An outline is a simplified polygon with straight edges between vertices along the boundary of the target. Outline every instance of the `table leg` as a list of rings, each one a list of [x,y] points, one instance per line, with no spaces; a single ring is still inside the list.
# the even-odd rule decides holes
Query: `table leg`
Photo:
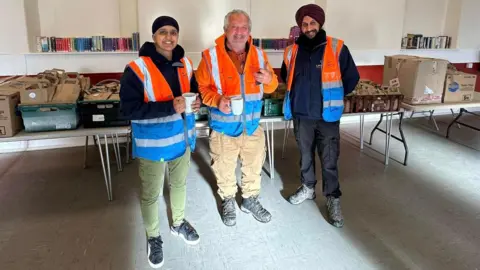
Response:
[[[448,139],[450,134],[450,130],[453,124],[457,122],[463,114],[464,110],[465,109],[461,108],[459,113],[455,119],[450,123],[447,129],[447,131],[446,138]]]
[[[370,135],[369,144],[370,145],[372,145],[373,136],[375,131],[377,130],[379,126],[382,122],[383,120],[384,114],[380,114],[380,119],[377,123],[373,130],[372,131]]]
[[[85,170],[88,166],[87,162],[88,158],[88,147],[89,137],[87,136],[85,137],[85,141],[84,158],[84,168]]]
[[[116,144],[114,135],[112,133],[111,137],[112,141],[112,145],[114,150],[115,159],[117,164],[117,171],[121,172],[120,163],[118,157],[119,148],[118,150],[117,148],[117,144]]]
[[[365,117],[364,115],[360,115],[360,149],[363,150],[364,148],[364,117]]]
[[[130,162],[130,144],[131,134],[127,134],[126,151],[126,164],[129,164]]]
[[[107,135],[104,135],[105,143],[105,148],[106,154],[105,152],[106,159],[107,173],[108,177],[109,193],[109,199],[110,201],[113,200],[113,195],[111,177],[110,159],[109,156],[108,139]]]
[[[121,156],[121,149],[120,151],[121,147],[120,146],[118,134],[115,134],[115,139],[117,147],[118,153],[118,159],[120,171],[123,171],[123,168]]]
[[[456,117],[453,109],[450,109],[452,114],[452,118],[455,119]],[[457,124],[458,129],[461,129],[461,127],[457,122],[456,126]]]
[[[107,173],[106,167],[101,144],[99,135],[95,135],[95,141],[99,151],[102,166],[104,177],[105,183],[107,191],[108,200],[111,201],[110,194],[110,188]],[[107,159],[108,161],[108,158]]]
[[[284,138],[282,150],[282,159],[284,159],[284,157],[287,141],[289,134],[290,127],[291,121],[286,121],[285,124],[284,134]]]
[[[272,154],[270,150],[270,135],[269,131],[270,127],[268,126],[268,122],[266,122],[265,125],[267,137],[267,146],[268,156],[268,160],[270,171],[270,179],[274,179],[272,177]]]
[[[393,114],[391,113],[387,113],[386,116],[387,116],[386,127],[386,138],[385,157],[385,165],[388,165],[389,163],[390,146],[391,132],[392,125],[393,119]]]
[[[405,136],[404,135],[402,123],[403,123],[404,112],[399,112],[400,117],[399,124],[399,130],[401,137],[401,142],[403,143],[405,151],[404,161],[404,165],[407,166],[408,157],[408,153],[409,153],[408,147]]]
[[[437,124],[436,120],[433,115],[434,114],[434,110],[431,110],[430,113],[430,118],[429,116],[430,121],[434,124],[434,128],[435,127],[438,132],[439,130],[439,128]]]
[[[274,163],[275,165],[274,148],[274,122],[272,122],[271,125],[271,154],[272,158],[271,167],[271,179],[274,179],[275,177],[275,168]]]

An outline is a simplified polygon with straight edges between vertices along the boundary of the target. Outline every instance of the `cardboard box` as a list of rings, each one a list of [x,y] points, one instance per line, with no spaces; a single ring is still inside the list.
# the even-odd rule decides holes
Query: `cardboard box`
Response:
[[[7,90],[2,90],[4,91],[0,91],[0,137],[12,137],[22,129],[22,119],[20,115],[16,110],[17,106],[20,102],[20,93],[15,90],[11,91]]]
[[[448,60],[402,55],[397,55],[393,56],[386,56],[385,61],[383,81],[383,85],[390,85],[391,80],[398,78],[400,85],[400,91],[405,97],[404,102],[411,104],[426,104],[441,103],[443,95],[445,79],[448,64]]]
[[[464,73],[459,71],[449,70],[446,77],[445,84],[443,100],[444,103],[459,102],[469,102],[473,101],[474,91],[475,93],[476,80],[477,76],[473,74]]]

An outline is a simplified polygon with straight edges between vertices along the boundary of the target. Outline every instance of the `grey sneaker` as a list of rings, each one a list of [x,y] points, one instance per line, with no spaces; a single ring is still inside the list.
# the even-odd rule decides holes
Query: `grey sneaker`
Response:
[[[180,236],[187,244],[194,245],[198,244],[200,240],[200,238],[196,231],[191,225],[188,221],[184,220],[182,224],[179,226],[175,227],[171,226],[171,233],[176,236]]]
[[[226,198],[222,203],[222,219],[225,225],[228,226],[232,226],[236,225],[236,216],[235,199],[233,198]]]
[[[303,185],[302,186],[298,188],[296,192],[289,197],[288,200],[291,204],[297,205],[302,203],[306,200],[314,200],[316,197],[315,190],[312,188],[308,188],[307,186]]]
[[[162,244],[163,244],[162,240],[160,236],[156,237],[154,237],[148,238],[147,243],[147,255],[149,264],[152,268],[157,269],[163,266],[164,262]]]
[[[339,228],[343,227],[344,223],[343,215],[342,212],[340,204],[340,199],[332,196],[328,196],[327,199],[327,209],[330,223],[334,226],[338,228]]]
[[[260,202],[258,200],[258,196],[253,196],[242,200],[241,209],[243,212],[252,214],[254,218],[263,223],[267,223],[271,221],[272,216],[271,215],[266,209],[264,209]]]

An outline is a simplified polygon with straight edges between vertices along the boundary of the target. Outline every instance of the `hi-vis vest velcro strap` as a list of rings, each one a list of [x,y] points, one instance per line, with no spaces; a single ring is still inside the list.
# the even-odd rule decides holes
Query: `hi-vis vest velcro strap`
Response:
[[[159,118],[140,120],[131,120],[132,123],[147,125],[150,124],[160,124],[178,121],[178,120],[182,120],[182,116],[179,114],[175,114],[173,115]]]
[[[217,48],[216,46],[209,49],[208,52],[210,59],[210,63],[208,63],[210,66],[210,71],[211,73],[217,89],[217,93],[221,95],[223,94],[221,81],[220,74],[220,67],[218,59]],[[260,48],[253,46],[256,50],[255,50],[257,54],[258,63],[260,67],[266,69],[265,62],[265,58],[263,52]],[[262,95],[263,97],[264,88],[262,83],[261,85],[259,85]]]
[[[132,69],[143,83],[145,88],[145,94],[148,98],[148,101],[154,102],[157,101],[154,91],[152,80],[152,76],[151,72],[149,72],[147,63],[145,61],[144,57],[140,57],[132,62],[130,66]],[[189,82],[193,75],[193,66],[191,60],[186,57],[182,57],[181,61],[187,72]]]

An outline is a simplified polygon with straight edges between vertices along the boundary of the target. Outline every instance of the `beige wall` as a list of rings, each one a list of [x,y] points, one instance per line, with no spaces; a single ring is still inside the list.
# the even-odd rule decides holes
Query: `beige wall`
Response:
[[[401,38],[403,31],[405,4],[405,0],[363,0],[359,1],[343,0],[328,0],[327,6],[326,23],[325,27],[328,34],[344,40],[349,48],[358,50],[371,49],[399,49],[401,46]]]
[[[463,3],[461,11],[459,31],[458,42],[458,47],[462,49],[480,49],[480,0],[463,0]]]
[[[406,0],[403,34],[411,33],[418,34],[422,34],[425,36],[435,36],[442,35],[444,31],[444,23],[448,2],[448,0]]]
[[[2,0],[0,11],[0,54],[7,53],[25,53],[29,51],[27,37],[27,30],[25,20],[24,0]]]

